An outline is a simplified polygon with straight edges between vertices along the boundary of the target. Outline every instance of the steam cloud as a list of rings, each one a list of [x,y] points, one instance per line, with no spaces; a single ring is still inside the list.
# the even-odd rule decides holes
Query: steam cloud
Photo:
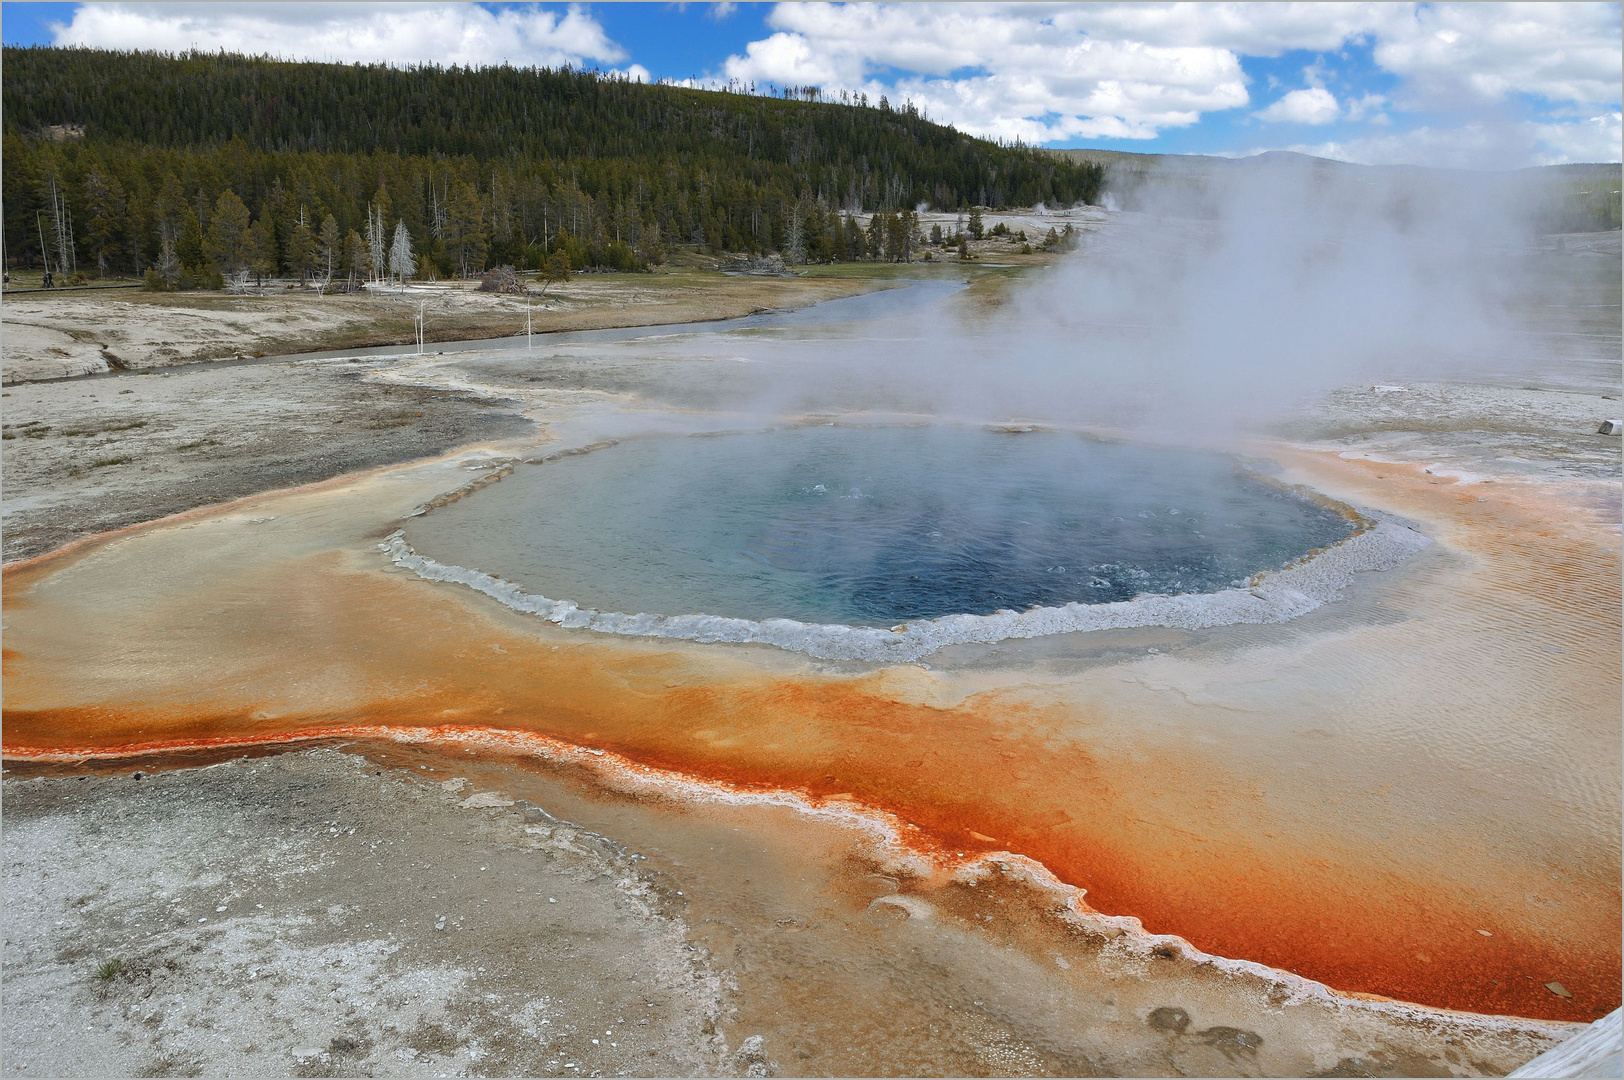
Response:
[[[965,318],[919,317],[834,359],[801,366],[800,375],[760,403],[776,412],[868,409],[936,413],[979,422],[1012,420],[1212,432],[1262,424],[1333,388],[1355,382],[1490,370],[1507,356],[1517,300],[1530,288],[1528,265],[1532,194],[1515,176],[1369,169],[1288,161],[1241,163],[1196,186],[1179,177],[1152,178],[1134,194],[1138,212],[1118,214],[1060,266],[1018,287],[1011,300],[990,314]]]

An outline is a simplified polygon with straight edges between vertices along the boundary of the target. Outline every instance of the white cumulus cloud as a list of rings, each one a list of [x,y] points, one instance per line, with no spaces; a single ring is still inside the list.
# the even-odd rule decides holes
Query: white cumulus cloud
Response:
[[[1389,118],[1383,110],[1387,103],[1386,95],[1367,93],[1359,98],[1347,101],[1345,109],[1345,118],[1354,121],[1367,121],[1374,124],[1385,124],[1389,122]]]
[[[1380,126],[1390,123],[1394,110],[1446,111],[1522,96],[1547,105],[1616,106],[1619,100],[1620,13],[1615,4],[1171,3],[1042,4],[782,3],[768,17],[771,34],[724,61],[721,75],[761,84],[806,85],[914,100],[937,119],[977,134],[1042,142],[1081,138],[1154,138],[1165,130],[1197,124],[1205,114],[1250,106],[1252,89],[1240,63],[1244,56],[1274,57],[1297,49],[1324,54],[1311,68],[1318,74],[1335,69],[1337,54],[1355,44],[1371,48],[1375,65],[1401,80],[1397,89],[1379,95],[1353,88],[1344,106],[1318,77],[1258,112],[1262,120],[1317,124],[1339,120]]]
[[[1204,43],[1150,42],[1112,32],[1097,35],[1079,21],[1079,8],[1067,5],[783,4],[768,19],[775,32],[723,63],[726,77],[785,85],[812,85],[912,100],[932,116],[974,133],[1039,142],[1078,136],[1152,138],[1162,129],[1196,123],[1204,112],[1244,106],[1249,99],[1238,57],[1227,49]]]
[[[1055,14],[1055,21],[1093,34],[1167,45],[1205,45],[1251,56],[1276,56],[1291,50],[1331,51],[1339,48],[1351,38],[1369,33],[1402,17],[1403,5],[1384,3],[1325,3],[1165,3],[1077,4]]]
[[[1511,94],[1526,94],[1552,102],[1613,103],[1620,97],[1621,20],[1618,6],[1608,3],[1417,4],[1383,28],[1373,54],[1380,67],[1411,80],[1410,95],[1431,104],[1446,104],[1454,100],[1499,101]]]
[[[1612,112],[1576,121],[1530,124],[1529,128],[1538,146],[1537,164],[1552,164],[1579,162],[1599,163],[1624,160],[1624,113]]]
[[[495,10],[464,3],[138,3],[87,3],[76,9],[71,20],[55,27],[54,44],[132,50],[182,51],[192,49],[343,62],[365,61],[401,64],[556,66],[619,62],[627,56],[587,11],[572,4],[563,14],[532,6]]]
[[[1310,125],[1320,125],[1336,120],[1342,111],[1334,95],[1322,87],[1311,87],[1290,92],[1256,114],[1261,119],[1268,122],[1285,122]]]

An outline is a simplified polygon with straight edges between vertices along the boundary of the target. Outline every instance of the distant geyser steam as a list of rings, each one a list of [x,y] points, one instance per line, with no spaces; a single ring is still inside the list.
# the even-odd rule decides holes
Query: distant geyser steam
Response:
[[[1525,340],[1514,333],[1518,307],[1541,284],[1529,269],[1534,201],[1513,178],[1366,168],[1335,163],[1250,162],[1214,172],[1206,187],[1148,185],[1138,193],[1141,212],[1116,214],[1085,229],[1079,250],[1048,269],[995,288],[983,279],[972,302],[919,317],[809,364],[763,393],[758,405],[763,413],[782,414],[874,408],[996,422],[1014,419],[1155,429],[1162,438],[1202,441],[1271,423],[1323,393],[1351,382],[1430,377],[1502,368],[1521,356]]]

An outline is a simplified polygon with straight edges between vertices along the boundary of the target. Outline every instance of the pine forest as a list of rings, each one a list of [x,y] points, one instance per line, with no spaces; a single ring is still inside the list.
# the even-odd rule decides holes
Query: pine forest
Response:
[[[352,278],[365,270],[403,277],[469,277],[493,267],[637,270],[681,247],[715,253],[785,253],[808,262],[907,257],[914,211],[1098,201],[1103,167],[975,138],[931,122],[910,104],[827,97],[816,87],[697,90],[569,69],[395,67],[287,62],[225,54],[172,55],[75,49],[4,48],[4,241],[7,266],[48,267],[77,276],[143,275],[158,287],[217,286],[228,277]]]

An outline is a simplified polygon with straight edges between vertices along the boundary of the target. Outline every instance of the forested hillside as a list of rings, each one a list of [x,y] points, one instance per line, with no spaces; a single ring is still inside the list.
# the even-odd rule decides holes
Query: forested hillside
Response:
[[[42,259],[93,274],[160,269],[167,280],[201,281],[225,271],[297,275],[337,273],[356,259],[388,251],[404,234],[416,272],[464,276],[498,264],[537,266],[561,249],[574,265],[630,268],[661,259],[672,245],[754,252],[792,249],[810,261],[879,255],[850,233],[853,213],[1095,201],[1103,173],[1099,166],[970,138],[885,101],[824,102],[813,88],[771,96],[643,85],[591,72],[522,69],[442,69],[285,62],[221,54],[176,56],[78,49],[5,48],[0,81],[4,121],[4,227],[7,264],[35,266]]]

